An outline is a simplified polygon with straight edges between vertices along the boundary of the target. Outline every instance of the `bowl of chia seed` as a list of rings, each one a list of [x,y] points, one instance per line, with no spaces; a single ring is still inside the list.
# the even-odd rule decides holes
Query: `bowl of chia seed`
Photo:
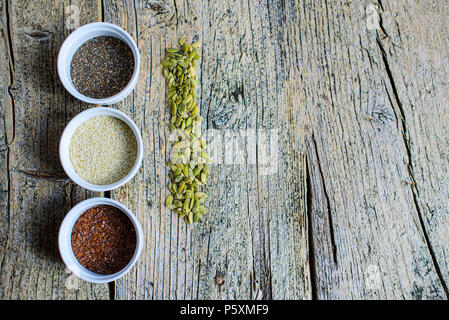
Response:
[[[137,83],[140,67],[140,55],[136,44],[132,37],[124,30],[118,26],[108,23],[98,22],[85,25],[77,29],[69,35],[60,48],[57,65],[59,77],[63,85],[69,93],[78,99],[91,104],[110,105],[125,99],[132,91]]]

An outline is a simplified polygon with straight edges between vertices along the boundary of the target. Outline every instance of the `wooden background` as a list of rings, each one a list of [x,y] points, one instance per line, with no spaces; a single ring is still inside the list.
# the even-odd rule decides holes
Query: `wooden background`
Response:
[[[117,1],[1,0],[0,83],[0,299],[421,299],[447,299],[449,282],[449,119],[448,96],[449,1],[262,0],[256,1],[121,0]],[[55,64],[60,44],[77,25],[104,20],[121,26],[135,38],[142,56],[141,73],[136,89],[125,101],[112,106],[129,114],[141,129],[146,151],[141,171],[129,184],[106,195],[124,203],[137,214],[145,233],[146,247],[136,266],[124,278],[108,285],[94,285],[73,279],[58,255],[57,228],[68,210],[81,200],[102,194],[85,191],[67,180],[58,160],[58,143],[63,128],[72,117],[91,106],[76,100],[66,92],[59,81]],[[167,172],[165,166],[168,145],[165,85],[159,63],[165,52],[180,36],[203,42],[198,97],[206,129],[222,129],[239,139],[241,132],[255,129],[259,140],[267,129],[279,129],[276,171],[267,175],[260,163],[215,164],[208,185],[208,215],[195,226],[187,226],[161,204],[166,195]],[[259,154],[261,142],[242,139],[241,143]]]

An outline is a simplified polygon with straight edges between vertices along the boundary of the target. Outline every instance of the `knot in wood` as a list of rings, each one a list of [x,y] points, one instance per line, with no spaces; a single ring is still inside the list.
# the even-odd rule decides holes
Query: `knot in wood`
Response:
[[[214,110],[213,119],[212,117],[213,124],[216,129],[220,129],[227,128],[233,125],[235,122],[237,118],[238,114],[238,109],[239,111],[238,105],[234,104],[226,104],[228,105],[223,105]]]
[[[155,11],[157,15],[158,14],[164,14],[172,12],[172,8],[167,4],[162,1],[149,1],[148,4],[151,10]]]

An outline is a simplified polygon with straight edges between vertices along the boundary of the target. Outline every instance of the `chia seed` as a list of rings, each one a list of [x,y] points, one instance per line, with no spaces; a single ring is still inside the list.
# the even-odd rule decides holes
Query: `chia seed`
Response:
[[[109,36],[100,36],[91,39],[84,43],[75,53],[71,62],[71,78],[76,89],[85,96],[98,99],[110,97],[117,94],[125,88],[131,79],[134,71],[134,56],[132,51],[128,45],[121,40],[117,38]]]

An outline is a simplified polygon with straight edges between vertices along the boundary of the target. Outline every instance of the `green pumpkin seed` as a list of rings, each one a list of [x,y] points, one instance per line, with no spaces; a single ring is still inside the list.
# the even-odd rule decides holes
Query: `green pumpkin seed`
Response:
[[[183,204],[184,203],[177,199],[173,201],[173,204],[178,208],[182,206]]]
[[[183,203],[183,210],[185,210],[189,208],[190,202],[190,198],[186,198]]]
[[[199,106],[195,105],[192,110],[191,113],[192,118],[194,116],[198,113],[198,107]]]
[[[198,222],[200,217],[202,216],[198,213],[200,212],[191,213],[193,214],[193,222]]]
[[[177,111],[177,105],[174,103],[173,102],[170,108],[171,112],[172,115],[176,115]]]
[[[203,151],[206,147],[206,141],[201,135],[201,118],[199,114],[199,109],[195,101],[195,90],[199,83],[197,75],[195,74],[196,62],[200,57],[198,52],[199,42],[188,44],[183,37],[178,40],[181,49],[173,48],[167,49],[167,55],[161,63],[163,67],[163,74],[167,80],[168,86],[168,105],[171,115],[169,129],[173,132],[177,127],[190,139],[186,139],[181,136],[177,137],[170,152],[170,159],[167,164],[170,168],[168,188],[171,194],[167,196],[165,203],[166,207],[173,210],[188,223],[197,222],[205,212],[205,208],[201,204],[206,200],[206,194],[199,191],[199,186],[207,182],[207,175],[209,167],[206,163],[210,161],[209,155]]]
[[[183,99],[182,103],[187,104],[191,101],[192,101],[193,96],[192,95],[188,95]]]
[[[165,203],[166,206],[170,206],[173,202],[173,197],[172,195],[168,195],[166,198]]]
[[[202,171],[200,178],[201,176],[201,181],[203,184],[206,183],[207,179],[207,177],[205,173],[203,172]]]
[[[201,172],[201,168],[200,170],[198,167],[196,167],[193,172],[193,174],[195,177],[199,175],[198,174]]]
[[[185,102],[183,102],[179,104],[178,109],[179,114],[181,114],[185,112],[186,108],[185,104],[183,103]]]
[[[186,185],[185,186],[185,181],[181,181],[178,187],[178,193],[183,193],[184,189]]]

